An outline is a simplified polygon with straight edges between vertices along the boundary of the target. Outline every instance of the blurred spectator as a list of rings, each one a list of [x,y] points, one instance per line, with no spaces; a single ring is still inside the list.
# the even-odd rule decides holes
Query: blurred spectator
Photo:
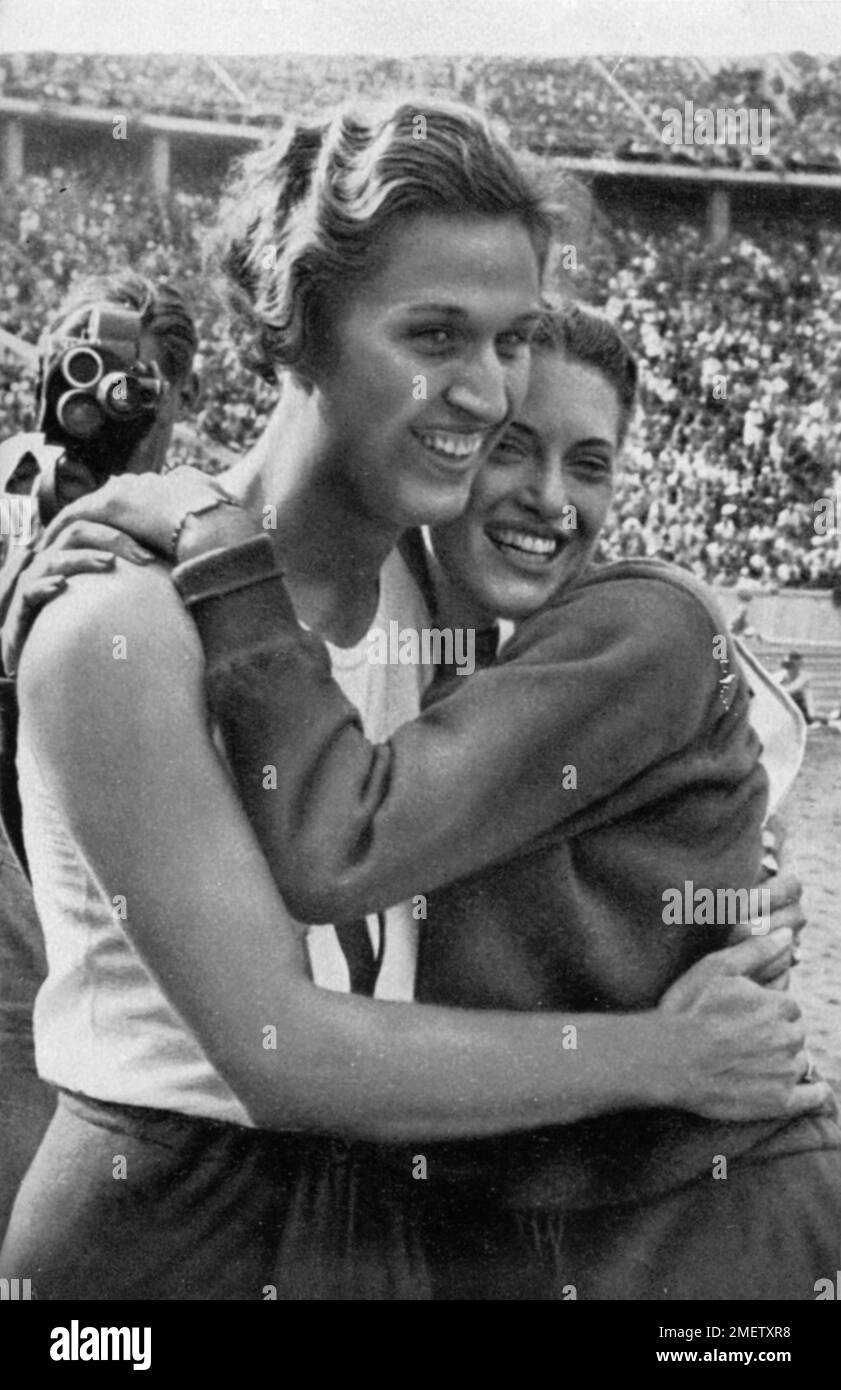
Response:
[[[776,679],[800,710],[808,725],[813,722],[812,704],[809,679],[804,672],[802,654],[796,651],[790,651],[784,660],[781,669],[776,675]]]

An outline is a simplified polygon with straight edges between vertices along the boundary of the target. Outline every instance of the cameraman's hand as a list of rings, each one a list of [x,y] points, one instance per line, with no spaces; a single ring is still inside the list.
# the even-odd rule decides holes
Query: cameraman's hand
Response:
[[[679,1105],[707,1118],[733,1122],[787,1117],[821,1111],[831,1097],[828,1084],[818,1081],[802,1084],[811,1073],[799,1007],[788,994],[769,991],[746,977],[760,975],[779,957],[785,957],[791,950],[792,934],[785,929],[768,936],[754,938],[705,957],[682,976],[664,995],[657,1009],[680,1016],[687,1024],[678,1064],[681,1070]]]
[[[15,676],[25,640],[38,612],[65,588],[68,578],[76,574],[100,572],[113,568],[115,556],[143,565],[156,557],[122,531],[96,523],[76,520],[66,527],[48,545],[46,533],[39,548],[17,576],[0,637],[3,666],[7,675]]]
[[[118,528],[172,561],[181,562],[209,550],[237,543],[260,533],[260,524],[234,501],[218,481],[194,469],[184,467],[162,476],[153,473],[129,474],[109,478],[101,487],[65,507],[46,530],[45,543],[49,544],[71,525],[80,520]]]

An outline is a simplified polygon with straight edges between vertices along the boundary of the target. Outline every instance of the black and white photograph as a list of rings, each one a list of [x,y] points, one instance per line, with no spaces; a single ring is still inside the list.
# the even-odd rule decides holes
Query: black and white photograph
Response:
[[[65,1302],[41,1359],[153,1364],[147,1311],[119,1303],[469,1301],[661,1304],[646,1361],[794,1361],[787,1304],[841,1300],[841,7],[781,0],[552,0],[532,4],[332,0],[0,0],[0,1302]]]

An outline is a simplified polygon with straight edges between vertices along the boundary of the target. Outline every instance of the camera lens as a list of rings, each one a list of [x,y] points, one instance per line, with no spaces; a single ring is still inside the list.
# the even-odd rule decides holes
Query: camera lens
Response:
[[[98,354],[89,348],[82,347],[70,350],[63,359],[62,368],[64,376],[74,387],[89,387],[97,382],[102,374],[103,366],[102,361]]]
[[[103,423],[102,413],[94,398],[83,390],[66,392],[59,400],[56,407],[56,414],[59,423],[69,436],[75,439],[86,441],[93,439],[101,430]]]

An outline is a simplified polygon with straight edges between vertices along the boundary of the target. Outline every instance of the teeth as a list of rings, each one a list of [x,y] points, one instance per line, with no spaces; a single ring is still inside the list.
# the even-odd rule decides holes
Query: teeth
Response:
[[[538,535],[523,530],[507,529],[496,529],[491,538],[499,544],[503,544],[535,554],[546,556],[554,556],[558,547],[557,539]]]
[[[457,434],[436,431],[423,434],[420,437],[424,446],[447,457],[460,459],[470,457],[482,444],[484,436],[480,434],[471,435]]]

